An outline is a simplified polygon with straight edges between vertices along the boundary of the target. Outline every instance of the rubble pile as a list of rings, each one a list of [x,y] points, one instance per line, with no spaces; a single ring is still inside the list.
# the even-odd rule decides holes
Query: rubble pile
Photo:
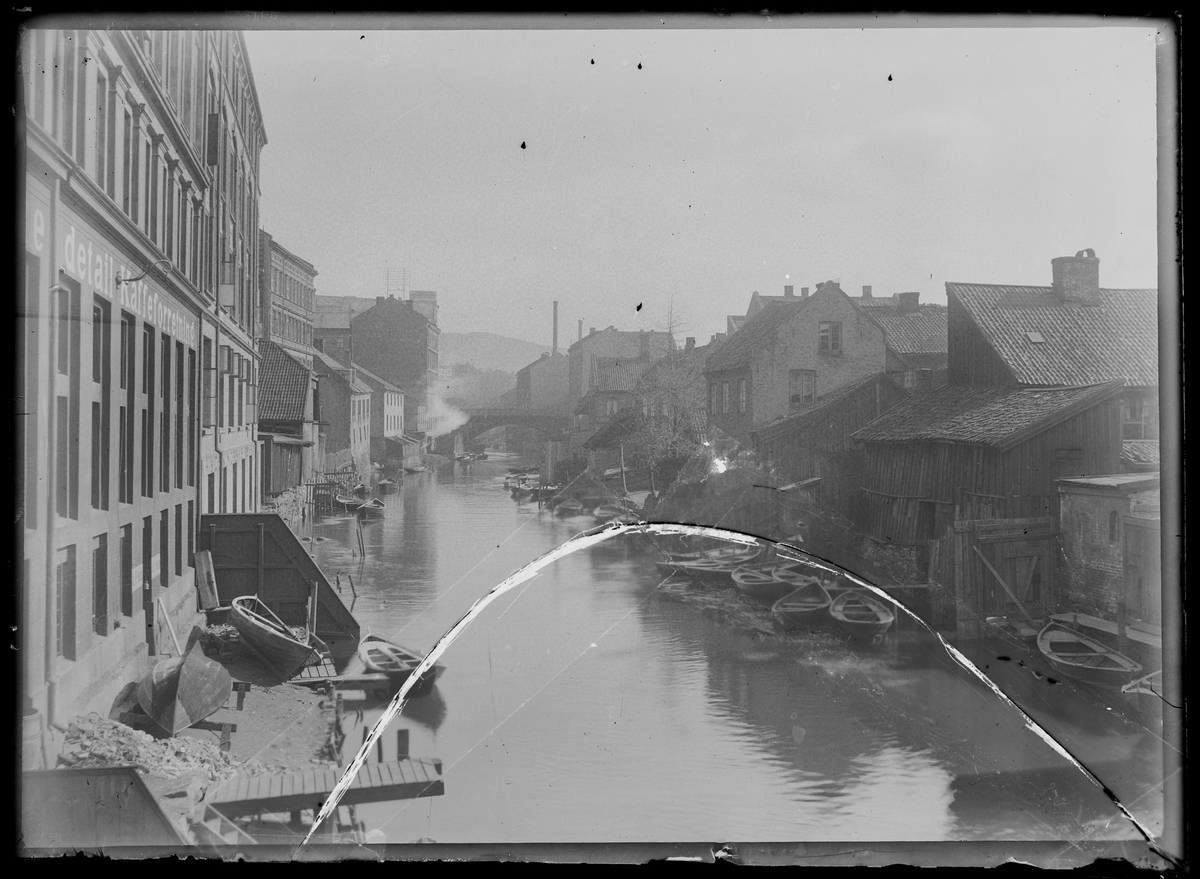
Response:
[[[131,765],[143,774],[163,778],[176,778],[189,773],[202,773],[211,782],[219,781],[233,774],[237,768],[228,755],[215,743],[188,736],[159,740],[146,733],[93,713],[74,718],[70,723],[58,760],[59,765],[69,768],[116,766]]]

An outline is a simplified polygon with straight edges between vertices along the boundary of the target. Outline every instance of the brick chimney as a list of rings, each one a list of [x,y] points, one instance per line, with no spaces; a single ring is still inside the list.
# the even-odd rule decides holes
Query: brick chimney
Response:
[[[1064,302],[1075,303],[1081,305],[1098,305],[1100,301],[1099,296],[1099,280],[1098,271],[1099,261],[1093,250],[1089,248],[1078,252],[1074,257],[1060,257],[1052,259],[1053,292]]]
[[[583,336],[583,322],[581,318],[578,322],[578,340],[582,340]]]
[[[794,287],[791,285],[784,285],[784,297],[789,299],[794,298]]]
[[[872,285],[864,285],[862,288],[862,298],[868,300],[872,298]]]
[[[377,296],[376,299],[376,304],[379,305],[383,304],[385,300],[385,296]]]
[[[724,341],[727,337],[727,333],[717,333],[712,335],[710,343],[714,343]]]
[[[695,347],[695,341],[696,341],[694,337],[687,337],[685,341],[685,353],[691,352]]]
[[[596,329],[595,327],[591,327],[590,326],[588,336],[592,335],[596,333]]]
[[[803,299],[809,297],[809,287],[801,287],[801,298]]]
[[[910,291],[898,293],[899,307],[900,312],[905,314],[917,312],[919,309],[919,291]]]

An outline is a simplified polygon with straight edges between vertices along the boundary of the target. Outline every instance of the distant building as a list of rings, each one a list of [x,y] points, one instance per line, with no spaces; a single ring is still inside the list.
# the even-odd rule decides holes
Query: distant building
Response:
[[[1118,380],[1122,383],[1121,436],[1131,445],[1125,456],[1133,467],[1157,462],[1158,417],[1158,297],[1155,289],[1112,289],[1099,287],[1099,260],[1090,249],[1052,260],[1052,283],[1048,286],[946,283],[950,341],[947,376],[952,384],[1016,387],[1068,387]]]
[[[766,304],[745,321],[744,325],[714,350],[705,366],[709,423],[741,442],[748,442],[752,431],[841,387],[886,370],[893,353],[889,349],[885,330],[863,309],[858,308],[834,281],[821,284],[811,297],[782,297]]]
[[[365,366],[373,373],[400,388],[405,395],[405,422],[409,429],[421,432],[425,413],[428,409],[429,389],[439,376],[438,338],[440,331],[427,315],[436,316],[436,304],[431,293],[423,293],[420,299],[400,300],[393,297],[377,297],[374,305],[361,313],[345,315],[347,323],[340,323],[340,313],[318,311],[314,339],[315,348],[344,365],[353,362]]]
[[[639,379],[652,364],[648,358],[632,358],[624,360],[613,358],[614,362],[603,364],[592,373],[592,383],[588,392],[575,408],[575,423],[571,432],[571,450],[577,450],[590,437],[623,410],[639,406],[636,394]]]
[[[353,368],[344,366],[318,350],[314,355],[314,367],[318,381],[318,403],[325,450],[324,471],[334,471],[352,465],[359,473],[368,473],[370,468],[371,404],[371,388],[359,381]]]
[[[673,343],[669,333],[653,331],[620,331],[611,326],[598,332],[592,327],[589,334],[576,341],[568,348],[568,398],[571,405],[577,404],[592,387],[598,369],[615,364],[619,361],[637,358],[648,361],[661,357],[673,348]]]
[[[259,231],[260,259],[260,277],[259,282],[261,331],[260,336],[282,347],[304,364],[311,366],[313,346],[313,321],[315,306],[315,279],[317,272],[313,265],[280,245],[268,232]]]
[[[371,462],[383,463],[389,456],[387,440],[399,441],[403,439],[405,430],[404,411],[404,394],[401,389],[376,375],[361,364],[354,363],[356,379],[371,390],[370,450]]]
[[[524,408],[544,409],[558,406],[566,400],[569,388],[569,356],[559,353],[543,353],[540,359],[532,362],[517,372],[516,394],[513,398],[514,405]]]

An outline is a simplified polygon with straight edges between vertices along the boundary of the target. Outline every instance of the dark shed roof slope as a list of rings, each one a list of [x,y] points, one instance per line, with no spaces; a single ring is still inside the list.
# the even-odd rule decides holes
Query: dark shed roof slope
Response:
[[[259,369],[259,398],[258,405],[260,421],[303,421],[312,374],[307,368],[289,356],[283,348],[268,340],[260,340],[258,344],[261,357]]]
[[[774,301],[769,303],[760,311],[750,318],[709,356],[705,368],[706,373],[742,368],[750,364],[766,344],[774,335],[777,328],[793,315],[803,304],[812,301],[811,297],[792,301]]]
[[[1007,448],[1029,435],[1037,433],[1065,418],[1119,393],[1121,384],[1114,382],[1084,387],[1039,389],[957,386],[945,386],[925,395],[911,398],[901,403],[854,434],[853,438],[861,442],[953,442]]]

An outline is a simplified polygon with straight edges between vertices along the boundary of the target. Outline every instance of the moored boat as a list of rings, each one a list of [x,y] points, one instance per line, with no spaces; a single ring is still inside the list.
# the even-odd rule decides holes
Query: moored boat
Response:
[[[390,492],[396,488],[397,482],[389,478],[385,478],[378,483],[379,492],[386,493]]]
[[[840,629],[855,637],[872,638],[887,631],[895,620],[893,611],[882,602],[866,591],[858,589],[852,589],[842,592],[832,599],[829,609],[829,615]]]
[[[323,644],[313,633],[305,632],[302,636],[282,622],[257,595],[235,597],[231,603],[230,618],[242,641],[273,671],[284,681],[289,680],[312,660],[319,659]]]
[[[756,601],[766,604],[772,604],[810,581],[816,582],[816,578],[810,578],[797,572],[791,566],[783,564],[760,566],[741,566],[731,576],[733,583],[741,592]]]
[[[139,705],[161,731],[171,736],[206,718],[225,705],[232,691],[232,677],[221,664],[206,657],[198,639],[182,656],[164,659],[156,663],[150,673],[140,681],[137,693]]]
[[[359,646],[358,655],[368,673],[388,674],[393,686],[398,687],[402,685],[422,661],[423,657],[409,650],[377,636],[367,635]],[[421,678],[409,694],[415,696],[423,696],[431,691],[437,679],[446,669],[436,662]]]
[[[578,515],[584,512],[584,508],[582,502],[574,498],[570,498],[555,505],[554,510],[556,514],[563,516],[571,516]]]
[[[414,474],[424,472],[429,468],[423,463],[409,466],[404,466],[403,469],[406,473]]]
[[[1037,647],[1053,668],[1065,677],[1103,687],[1119,688],[1129,683],[1142,672],[1142,666],[1131,658],[1099,641],[1060,623],[1052,622],[1042,629],[1037,638]]]
[[[365,499],[343,494],[339,494],[334,497],[335,504],[344,508],[350,511],[356,511],[366,503]]]
[[[361,505],[358,511],[361,514],[369,516],[376,516],[382,514],[386,506],[384,502],[378,498],[372,498]]]
[[[831,597],[822,583],[814,578],[799,588],[777,600],[772,607],[773,613],[787,624],[803,626],[816,624],[828,618],[828,611],[832,601]]]

